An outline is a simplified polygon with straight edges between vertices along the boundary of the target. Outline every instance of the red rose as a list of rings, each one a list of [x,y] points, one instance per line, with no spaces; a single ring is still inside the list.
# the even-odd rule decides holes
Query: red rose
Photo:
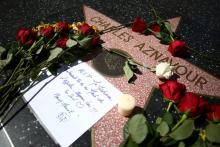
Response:
[[[210,104],[208,111],[206,115],[207,115],[208,120],[212,121],[216,121],[220,122],[220,104],[212,104],[211,106]]]
[[[56,41],[56,46],[61,48],[65,48],[66,47],[66,43],[68,39],[69,38],[61,38]]]
[[[69,31],[69,24],[66,22],[58,22],[56,25],[56,31],[62,34],[68,33]]]
[[[165,99],[172,101],[176,103],[180,101],[180,100],[183,96],[186,90],[186,86],[183,84],[179,83],[176,81],[169,80],[164,83],[159,85],[160,88],[162,92],[164,97],[165,97]]]
[[[37,35],[38,34],[31,29],[25,28],[21,28],[17,31],[16,35],[16,39],[18,42],[19,40],[22,45],[27,45],[29,46],[33,44],[36,38]]]
[[[153,32],[157,33],[160,32],[160,26],[156,23],[155,23],[151,25],[150,28]]]
[[[200,115],[206,111],[208,107],[208,103],[207,100],[206,100],[199,96],[193,93],[189,92],[187,92],[181,100],[177,106],[180,111],[180,112],[187,113],[188,113],[188,116],[193,117],[199,116]]]
[[[182,41],[178,40],[174,40],[174,41],[170,43],[168,50],[172,55],[173,56],[178,57],[182,57],[186,55],[187,54],[187,50],[186,43]]]
[[[54,30],[52,26],[47,26],[49,27],[43,28],[40,30],[42,36],[43,36],[49,39],[53,37],[54,33]]]
[[[92,39],[91,44],[92,46],[96,46],[99,42],[100,41],[100,37],[98,36],[94,36]]]
[[[87,35],[94,31],[92,27],[86,23],[82,23],[84,24],[78,26],[79,31],[83,34],[86,35]]]
[[[147,26],[145,22],[144,23],[144,19],[143,21],[140,17],[136,17],[133,23],[132,27],[132,31],[141,33],[145,33],[143,32],[145,31]]]

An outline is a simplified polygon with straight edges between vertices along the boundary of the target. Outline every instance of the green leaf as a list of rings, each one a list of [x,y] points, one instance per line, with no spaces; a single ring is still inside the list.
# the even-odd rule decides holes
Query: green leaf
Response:
[[[135,71],[137,69],[137,65],[139,64],[135,63],[135,62],[132,58],[128,58],[128,60],[127,58],[128,64],[132,71]]]
[[[172,30],[170,22],[166,21],[165,20],[164,24],[168,32],[172,34]]]
[[[156,124],[158,124],[158,125],[162,122],[162,118],[160,117],[159,116],[156,120]]]
[[[191,136],[193,132],[195,127],[194,126],[194,120],[190,119],[186,119],[188,120],[185,120],[181,126],[180,126],[169,135],[171,137],[176,140],[183,140]]]
[[[205,142],[200,139],[200,137],[198,137],[198,139],[191,145],[189,146],[192,147],[201,147],[205,146]]]
[[[92,38],[89,36],[84,37],[81,41],[80,39],[78,42],[81,47],[86,49],[90,47]]]
[[[57,48],[50,50],[50,55],[48,59],[47,60],[48,62],[56,58],[63,50],[62,48],[57,47]]]
[[[36,54],[40,54],[44,47],[44,45],[41,45],[39,49],[37,49]]]
[[[37,78],[41,70],[40,68],[33,68],[31,74],[31,79],[34,80]]]
[[[125,75],[128,81],[128,83],[130,83],[132,78],[133,78],[134,74],[133,70],[131,69],[128,63],[128,60],[127,62],[126,60],[125,65],[123,68]]]
[[[162,37],[160,33],[161,32],[157,32],[153,34],[159,39],[163,38]]]
[[[156,131],[160,133],[161,136],[165,136],[169,131],[169,127],[167,123],[168,122],[162,121],[158,127],[157,127]]]
[[[212,142],[216,143],[220,143],[220,125],[215,124],[213,123],[209,123],[206,128],[205,130],[207,139]]]
[[[172,40],[169,35],[170,34],[168,34],[164,32],[160,32],[161,36],[161,38],[160,43],[165,44],[169,44]]]
[[[129,120],[125,123],[123,130],[123,137],[125,141],[129,136],[128,126]]]
[[[179,143],[175,140],[171,138],[165,138],[167,139],[163,140],[162,141],[165,146],[177,146],[177,143]]]
[[[71,36],[72,39],[77,40],[77,41],[82,39],[83,37],[84,36],[80,35],[75,34]]]
[[[156,145],[160,142],[156,139],[159,139],[157,137],[153,137],[152,139],[147,141],[147,146],[145,147],[153,147],[158,146]]]
[[[75,40],[69,39],[68,39],[66,43],[66,46],[70,48],[77,45],[77,42]]]
[[[130,65],[135,65],[135,66],[139,64],[136,64],[132,58],[128,58],[127,60]]]
[[[148,128],[146,124],[146,119],[144,115],[142,114],[137,114],[135,115],[129,120],[128,125],[128,131],[132,140],[139,144],[140,143],[145,139],[148,133]]]
[[[185,147],[185,143],[181,141],[178,146],[179,147]]]
[[[166,112],[163,116],[162,120],[166,122],[168,122],[166,123],[170,126],[173,122],[173,117],[171,113],[170,112]]]
[[[121,143],[119,147],[138,147],[138,144],[135,142],[129,137],[130,138],[128,138]]]

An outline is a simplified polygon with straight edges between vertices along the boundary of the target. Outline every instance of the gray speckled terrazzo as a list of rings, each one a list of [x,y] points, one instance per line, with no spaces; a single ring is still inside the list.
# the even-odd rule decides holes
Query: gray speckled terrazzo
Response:
[[[15,40],[15,33],[18,28],[34,26],[40,23],[41,21],[46,22],[50,22],[64,20],[70,22],[84,20],[82,9],[82,5],[85,4],[110,17],[121,23],[131,22],[136,16],[142,16],[146,21],[153,19],[148,0],[134,0],[130,1],[124,0],[79,0],[35,0],[37,1],[29,0],[21,0],[17,1],[11,0],[0,1],[0,45],[4,45],[7,43]],[[194,48],[200,52],[216,59],[220,57],[220,53],[219,49],[220,45],[220,1],[216,0],[211,0],[207,1],[201,0],[165,0],[153,0],[153,5],[162,18],[167,19],[178,16],[182,16],[182,21],[176,33],[181,36],[187,42],[190,47]],[[47,134],[33,115],[28,108],[25,108],[5,127],[16,147],[41,147],[46,146],[50,147],[57,146]],[[191,57],[187,59],[187,60],[205,70],[213,75],[220,77],[220,70],[219,63],[211,62],[200,57],[195,54],[191,54]],[[88,130],[80,139],[75,142],[72,146],[86,147],[91,145],[90,133]],[[4,136],[0,136],[0,143],[5,139]],[[20,102],[21,105],[24,102]]]

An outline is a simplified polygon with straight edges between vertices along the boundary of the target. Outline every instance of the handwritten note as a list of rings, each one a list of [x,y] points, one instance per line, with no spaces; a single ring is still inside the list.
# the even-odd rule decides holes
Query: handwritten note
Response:
[[[61,74],[52,81],[41,90],[34,98],[29,104],[34,113],[45,129],[51,136],[60,146],[65,147],[69,146],[85,132],[103,116],[117,103],[117,98],[123,94],[100,75],[85,63],[81,63],[69,69]],[[51,77],[46,79],[34,87],[26,93],[24,97],[27,101],[48,81],[53,77]]]

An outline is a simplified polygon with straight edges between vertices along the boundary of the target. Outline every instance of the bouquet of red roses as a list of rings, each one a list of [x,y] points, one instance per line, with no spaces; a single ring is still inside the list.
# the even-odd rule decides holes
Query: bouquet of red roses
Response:
[[[127,122],[124,127],[124,140],[121,145],[125,147],[130,146],[134,147],[136,146],[159,147],[164,146],[183,147],[187,146],[192,147],[215,147],[220,146],[220,104],[213,104],[208,102],[208,100],[194,93],[190,92],[186,92],[186,86],[176,81],[169,80],[164,83],[159,85],[165,100],[167,101],[167,108],[162,117],[158,117],[154,123],[149,123],[146,118],[144,114],[137,114],[130,118]],[[170,111],[173,109],[175,111]]]
[[[57,71],[63,63],[68,65],[79,59],[87,54],[92,51],[92,48],[99,44],[99,40],[100,36],[98,31],[95,26],[91,26],[86,23],[81,22],[70,24],[66,22],[59,22],[54,24],[42,24],[36,27],[32,28],[21,28],[17,31],[16,36],[16,42],[5,47],[0,47],[0,72],[2,76],[0,83],[0,116],[3,116],[2,120],[13,105],[15,105],[11,102],[16,103],[19,98],[35,84],[37,83],[41,75],[43,70],[49,70],[53,74],[57,74]],[[31,78],[32,84],[24,91],[20,93],[21,87],[25,81],[29,81]]]

